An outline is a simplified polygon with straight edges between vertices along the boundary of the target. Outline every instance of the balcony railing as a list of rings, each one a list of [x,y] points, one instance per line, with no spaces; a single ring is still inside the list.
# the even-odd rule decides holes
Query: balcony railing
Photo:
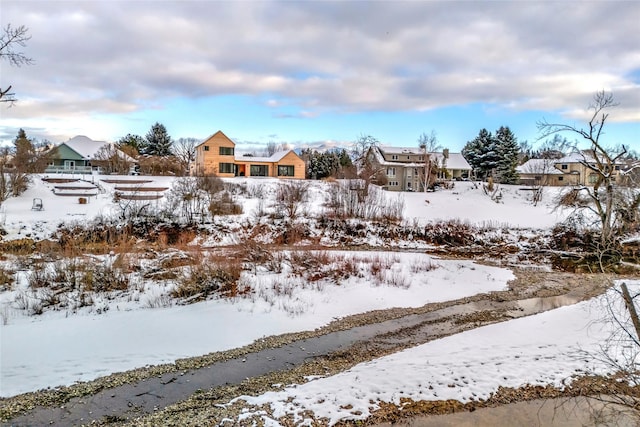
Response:
[[[58,166],[50,165],[45,168],[45,173],[68,174],[92,174],[94,170],[97,170],[97,168],[93,168],[90,166]]]

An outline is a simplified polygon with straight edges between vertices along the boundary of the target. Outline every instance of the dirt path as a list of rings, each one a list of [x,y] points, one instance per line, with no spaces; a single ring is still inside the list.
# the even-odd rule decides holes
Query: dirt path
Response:
[[[232,406],[220,407],[215,403],[225,403],[240,394],[260,393],[273,389],[273,384],[304,382],[304,376],[335,374],[365,360],[369,360],[441,337],[488,324],[536,313],[585,299],[602,292],[610,283],[607,277],[595,275],[579,275],[520,271],[516,272],[518,279],[511,283],[509,291],[496,292],[445,303],[430,304],[418,309],[397,309],[368,313],[343,319],[317,331],[269,338],[246,348],[195,358],[158,368],[148,368],[110,376],[107,380],[100,380],[63,389],[64,393],[52,392],[31,393],[0,401],[0,410],[6,425],[77,425],[90,423],[109,424],[131,423],[141,425],[172,423],[182,425],[216,424],[220,420],[237,417],[241,408]]]

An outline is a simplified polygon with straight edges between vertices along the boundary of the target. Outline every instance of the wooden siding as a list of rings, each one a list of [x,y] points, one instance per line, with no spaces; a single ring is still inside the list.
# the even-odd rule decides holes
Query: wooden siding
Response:
[[[220,173],[220,163],[235,163],[235,159],[234,155],[220,155],[220,147],[233,148],[235,152],[235,143],[231,140],[222,132],[218,131],[213,135],[202,143],[196,149],[196,173],[213,174],[222,177],[231,177],[235,176],[235,172],[227,173]]]
[[[267,161],[262,158],[255,158],[249,157],[238,159],[233,155],[220,155],[220,147],[235,148],[235,143],[220,131],[219,131],[196,147],[196,173],[213,174],[222,177],[247,176],[260,176],[275,177],[287,179],[305,179],[306,175],[305,163],[295,152],[291,151],[278,161],[274,162]],[[278,166],[293,166],[293,176],[278,176]],[[234,164],[232,172],[221,172],[220,164]],[[257,167],[266,167],[266,173],[257,175],[251,173],[252,165],[254,166],[254,173],[257,173]]]

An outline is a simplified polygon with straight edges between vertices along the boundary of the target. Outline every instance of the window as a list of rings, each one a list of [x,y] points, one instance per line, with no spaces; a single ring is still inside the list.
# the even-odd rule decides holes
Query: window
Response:
[[[285,166],[279,165],[278,168],[278,176],[294,176],[294,166]]]
[[[391,181],[390,183],[389,181],[389,186],[397,186],[399,185],[397,181]]]
[[[424,156],[420,155],[422,156],[419,156],[419,161],[424,161]]]
[[[568,169],[568,165],[566,164],[562,164],[561,167],[561,169],[566,170]]]
[[[407,160],[410,160],[410,156],[407,156]]]
[[[560,176],[559,178],[558,176],[558,181],[563,181],[564,177]]]
[[[396,173],[396,168],[394,167],[391,167],[387,168],[387,176],[391,177],[395,177]]]
[[[234,155],[234,148],[232,147],[219,147],[219,154],[222,155]]]
[[[210,147],[208,146],[204,146],[204,151],[209,151]]]
[[[398,156],[397,155],[393,155],[391,156],[392,160],[398,160]]]
[[[250,176],[268,176],[268,166],[266,165],[251,165],[250,168]]]
[[[617,171],[619,171],[621,169],[620,166],[621,165],[617,165],[613,168]]]
[[[234,164],[232,163],[220,163],[219,166],[219,173],[234,173]]]
[[[592,173],[588,175],[589,184],[595,184],[598,180],[598,175],[594,173]]]

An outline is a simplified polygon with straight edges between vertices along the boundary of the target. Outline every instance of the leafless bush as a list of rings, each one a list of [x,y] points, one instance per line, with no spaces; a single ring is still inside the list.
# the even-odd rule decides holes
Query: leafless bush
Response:
[[[411,272],[415,274],[431,271],[438,267],[438,265],[434,263],[431,258],[422,258],[418,260],[414,260],[411,264],[410,268]]]
[[[148,295],[145,301],[144,306],[148,308],[159,308],[170,307],[172,304],[172,299],[170,295],[163,293],[159,293],[161,294]]]
[[[122,290],[127,290],[129,286],[129,276],[118,269],[114,268],[112,264],[107,262],[105,263],[96,265],[89,269],[85,270],[81,280],[82,284],[83,290],[97,292],[106,292]]]
[[[366,194],[358,188],[354,189],[350,188],[348,182],[338,182],[331,186],[328,205],[330,215],[335,218],[357,218],[375,221],[383,221],[389,223],[401,222],[404,209],[404,199],[399,193],[395,201],[385,192],[378,187],[370,187]]]
[[[276,192],[276,210],[282,215],[295,220],[307,199],[308,195],[308,183],[304,181],[289,181],[279,183]]]
[[[48,268],[48,264],[44,263],[37,262],[32,265],[30,269],[30,274],[28,275],[27,282],[30,288],[34,289],[46,287],[50,287],[54,281],[54,273]]]
[[[183,272],[176,287],[172,292],[173,297],[182,299],[187,303],[195,302],[205,299],[210,295],[214,293],[218,293],[230,297],[236,296],[238,292],[237,283],[242,273],[242,265],[239,260],[228,258],[216,258],[210,257],[203,263],[186,267]]]

